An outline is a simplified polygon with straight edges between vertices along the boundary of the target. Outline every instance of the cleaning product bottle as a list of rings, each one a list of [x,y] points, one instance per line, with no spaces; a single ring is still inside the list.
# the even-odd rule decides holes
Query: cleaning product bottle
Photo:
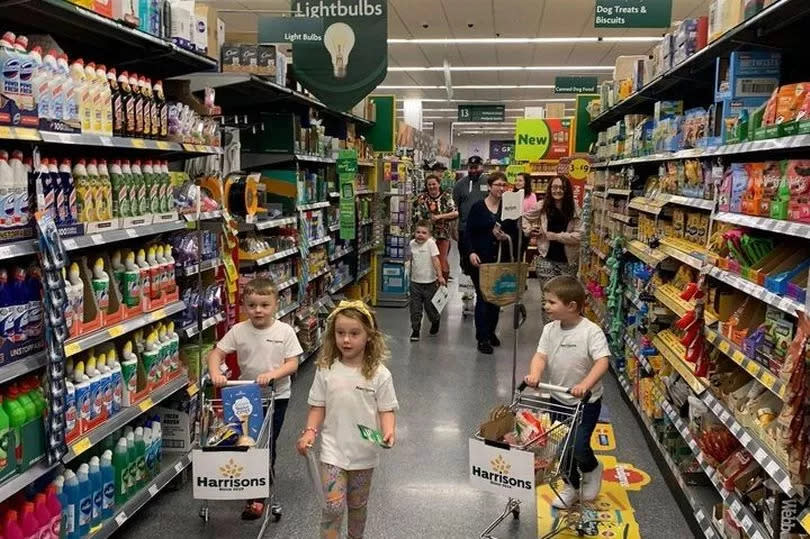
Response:
[[[177,287],[175,270],[176,264],[172,254],[172,245],[168,243],[164,245],[164,256],[166,260],[166,292],[171,294],[175,292]]]
[[[138,366],[139,376],[139,390],[147,387],[152,388],[158,383],[157,368],[157,362],[159,354],[159,350],[157,344],[157,337],[154,331],[147,336],[145,343],[145,347],[143,351],[140,355],[140,362]]]
[[[142,166],[142,175],[144,182],[146,201],[146,213],[157,213],[152,210],[153,206],[152,201],[152,192],[154,184],[154,173],[151,160],[144,160]]]
[[[35,193],[35,210],[56,218],[56,212],[53,206],[54,202],[54,196],[52,190],[52,182],[48,165],[48,160],[42,157],[33,178]],[[6,208],[4,204],[0,209],[0,222],[5,221],[5,212],[2,208]],[[4,189],[0,187],[0,193]],[[2,204],[6,203],[4,198]],[[0,186],[2,186],[2,181],[0,181]]]
[[[79,159],[74,166],[72,173],[74,181],[77,198],[77,209],[79,217],[79,222],[88,223],[96,220],[95,197],[89,178],[85,159]]]
[[[142,301],[142,294],[140,274],[140,270],[135,261],[135,253],[132,251],[128,251],[126,256],[125,265],[125,270],[123,278],[123,288],[122,293],[126,307],[137,307]]]
[[[159,416],[154,416],[151,424],[153,444],[155,445],[155,474],[159,473],[161,469],[162,451],[162,433],[161,424],[159,420]]]
[[[47,99],[48,103],[45,108],[47,114],[46,119],[60,121],[64,120],[65,94],[67,89],[66,82],[71,79],[65,77],[61,67],[58,62],[59,55],[55,50],[51,49],[43,57],[43,76],[47,78],[47,95],[43,98]]]
[[[161,165],[162,171],[162,176],[163,180],[166,190],[166,201],[165,205],[166,209],[165,211],[171,211],[175,205],[174,190],[172,185],[171,178],[168,167],[168,161],[164,160]]]
[[[22,514],[19,520],[20,528],[25,539],[37,539],[39,536],[40,528],[40,524],[35,514],[35,504],[30,502],[25,502],[22,506]]]
[[[132,164],[131,170],[132,170],[133,183],[137,186],[137,200],[139,207],[139,215],[146,215],[150,213],[148,203],[146,186],[141,167],[141,161],[136,159]]]
[[[129,75],[127,71],[122,71],[118,78],[118,83],[122,98],[122,105],[124,113],[124,127],[126,136],[132,137],[136,136],[135,109],[135,103],[134,98],[129,81]]]
[[[92,512],[91,527],[95,526],[102,521],[103,501],[104,496],[102,475],[100,468],[100,458],[94,455],[89,462],[89,477],[92,494]]]
[[[57,486],[56,482],[48,486],[46,490],[46,506],[49,516],[49,525],[50,533],[49,538],[56,539],[63,537],[62,525],[63,523],[63,513],[62,502],[60,498],[60,491],[63,485],[63,478],[61,482],[61,486]]]
[[[30,54],[35,66],[35,73],[32,82],[34,100],[37,106],[37,113],[39,118],[46,119],[51,119],[51,100],[50,81],[53,79],[51,66],[45,63],[42,53],[42,48],[37,46],[32,49]],[[55,68],[56,64],[55,58],[51,55],[50,60]]]
[[[71,170],[71,160],[66,158],[61,161],[59,168],[60,188],[63,193],[65,208],[65,224],[72,224],[78,221],[77,197],[75,189],[74,180]]]
[[[99,182],[100,196],[103,202],[103,219],[108,220],[113,218],[112,209],[112,185],[108,169],[106,160],[100,159],[98,163]]]
[[[147,477],[146,456],[144,436],[144,432],[142,427],[137,427],[134,432],[134,436],[136,456],[136,478],[138,489],[142,488],[148,480]]]
[[[108,519],[113,515],[115,506],[115,471],[112,463],[113,457],[113,451],[108,449],[102,453],[100,460],[100,469],[102,485],[102,519]]]
[[[24,539],[25,537],[19,523],[17,511],[13,510],[8,510],[5,516],[3,528],[3,537],[6,539]]]
[[[123,160],[121,167],[124,184],[127,190],[127,197],[129,205],[129,214],[134,217],[140,215],[139,210],[139,206],[137,198],[137,190],[138,188],[134,181],[129,160]]]
[[[152,113],[151,86],[147,84],[145,76],[141,75],[138,82],[141,95],[143,111],[143,134],[144,138],[150,138],[152,135]]]
[[[21,381],[10,384],[16,389],[17,399],[25,412],[26,416],[25,422],[27,423],[35,420],[38,416],[38,411],[37,406],[29,393],[29,390],[25,384]]]
[[[16,342],[23,342],[28,339],[29,327],[29,319],[28,302],[29,294],[26,285],[26,273],[24,268],[20,267],[15,267],[13,274],[13,279],[9,289],[12,301],[15,306],[15,334]]]
[[[85,363],[85,373],[90,382],[90,401],[91,405],[90,414],[90,421],[95,420],[102,416],[103,402],[103,397],[100,374],[97,368],[97,358],[95,354],[95,350],[91,350]]]
[[[22,457],[23,453],[22,440],[22,427],[26,421],[26,411],[18,401],[18,393],[16,387],[12,385],[7,388],[3,400],[2,405],[9,419],[9,427],[14,436],[14,447],[15,462],[18,472],[22,467]],[[9,454],[11,447],[9,445]]]
[[[4,397],[0,396],[0,473],[5,473],[10,464],[9,455],[9,451],[13,451],[14,447],[9,445],[9,436],[11,431],[9,415],[5,411],[2,406],[3,398]]]
[[[151,107],[150,106],[151,137],[156,138],[159,136],[160,132],[158,103],[154,94],[152,82],[150,78],[145,78],[146,85],[146,89],[148,93]]]
[[[101,187],[96,159],[90,159],[86,166],[90,196],[92,196],[94,212],[91,216],[91,220],[94,221],[104,220],[105,209],[104,205],[103,194],[101,191]]]
[[[171,366],[171,344],[166,327],[163,323],[159,323],[157,331],[159,354],[159,367],[158,371],[160,380],[164,381],[168,379],[172,371]]]
[[[112,194],[112,212],[114,217],[119,217],[124,218],[131,217],[129,204],[128,187],[125,182],[121,166],[121,160],[117,159],[112,162],[110,169],[110,175]]]
[[[149,300],[152,296],[152,287],[150,270],[150,266],[146,259],[146,255],[144,249],[139,249],[136,258],[136,262],[139,268],[140,273],[141,293],[145,305]]]
[[[74,365],[73,377],[78,413],[79,411],[79,424],[81,429],[84,429],[89,423],[92,418],[91,386],[89,377],[85,373],[85,366],[84,361],[79,361]]]
[[[121,363],[122,383],[122,406],[127,407],[132,405],[132,398],[138,389],[137,385],[138,381],[138,362],[137,357],[133,350],[133,343],[131,340],[126,342],[122,348],[122,359]]]
[[[83,59],[79,58],[74,61],[69,68],[78,106],[78,111],[81,124],[81,131],[84,133],[92,133],[92,118],[93,114],[92,105],[90,101],[90,89],[86,77]]]
[[[120,249],[116,249],[112,254],[110,258],[112,269],[113,280],[117,288],[123,297],[124,293],[123,284],[124,286],[124,281],[125,267],[122,261],[122,253]]]
[[[112,136],[113,132],[112,93],[108,80],[106,66],[98,65],[96,71],[96,78],[98,82],[102,115],[102,133],[108,136]]]
[[[102,409],[108,418],[114,414],[113,403],[113,389],[112,372],[109,363],[108,353],[102,352],[97,357],[97,367],[101,381],[100,388],[100,392],[102,396]]]
[[[93,493],[89,478],[89,468],[88,464],[84,463],[79,466],[77,473],[79,498],[78,505],[79,516],[78,521],[78,536],[83,538],[89,534],[92,519],[93,509]]]
[[[23,161],[23,154],[19,149],[12,152],[9,164],[13,174],[13,178],[15,201],[15,225],[27,225],[29,218],[29,205],[28,176]]]
[[[8,153],[3,150],[0,154],[0,226],[6,228],[14,226],[14,221],[16,204],[15,191],[15,183],[13,171],[8,163]]]
[[[107,312],[109,308],[109,293],[110,279],[104,268],[104,262],[102,258],[98,258],[94,264],[93,271],[92,287],[100,312]]]
[[[77,428],[79,416],[78,405],[76,399],[75,385],[73,384],[72,377],[65,376],[65,430],[66,436],[74,432]]]
[[[155,82],[153,89],[155,98],[155,103],[157,111],[158,123],[159,133],[156,135],[161,138],[166,138],[168,135],[168,109],[163,88],[163,83],[159,80]]]
[[[71,263],[68,275],[70,286],[68,293],[68,299],[71,305],[71,309],[76,317],[76,320],[80,323],[84,323],[84,284],[80,276],[80,271],[77,262]]]
[[[53,199],[52,210],[57,224],[61,225],[66,224],[68,219],[66,211],[67,205],[64,192],[62,188],[60,174],[57,159],[47,159],[47,164],[50,180],[45,190],[52,194]],[[50,200],[47,205],[50,206]]]
[[[55,92],[53,93],[54,97],[54,118],[59,118],[57,109],[61,102],[62,112],[61,119],[70,125],[76,127],[80,127],[81,121],[78,98],[79,94],[76,86],[72,78],[67,55],[61,52],[57,57],[57,67],[59,80],[61,80],[61,99],[58,99]]]
[[[172,373],[181,370],[181,363],[179,350],[180,346],[180,338],[178,334],[175,330],[175,326],[174,321],[169,321],[167,325],[167,335],[171,344],[171,367]]]
[[[147,482],[155,477],[155,457],[153,441],[153,436],[151,427],[148,425],[143,428],[143,437],[145,460],[145,477]]]
[[[123,97],[118,80],[116,68],[111,68],[107,70],[107,80],[110,93],[111,102],[112,124],[112,130],[114,135],[119,136],[126,136],[125,120],[123,104]]]
[[[143,100],[140,91],[139,81],[137,73],[130,73],[129,82],[130,88],[132,92],[134,103],[135,137],[143,137]]]
[[[107,362],[107,366],[110,376],[110,380],[109,384],[112,398],[111,407],[112,414],[118,413],[121,409],[123,405],[123,382],[121,366],[118,360],[115,346],[108,348],[106,356]]]
[[[128,497],[131,497],[137,490],[138,483],[137,468],[137,454],[135,446],[134,430],[129,426],[125,428],[125,434],[127,450],[128,468]]]
[[[101,106],[100,93],[100,86],[97,79],[96,70],[96,66],[94,62],[89,62],[85,67],[85,78],[89,87],[89,99],[92,111],[91,123],[92,127],[92,133],[97,134],[103,134],[103,111]]]
[[[43,322],[42,318],[43,308],[41,299],[42,295],[41,270],[36,264],[32,264],[28,270],[25,285],[27,292],[27,307],[29,320],[27,333],[29,338],[37,338],[41,337],[43,329]]]
[[[119,506],[126,502],[129,493],[128,489],[129,477],[129,465],[127,443],[126,439],[122,436],[116,445],[112,461],[112,465],[114,469],[114,479],[115,489],[114,502],[115,506]]]
[[[160,273],[160,266],[156,258],[156,250],[155,246],[150,246],[147,255],[146,260],[149,266],[150,290],[150,296],[151,300],[158,300],[162,296]]]
[[[0,268],[0,337],[4,340],[10,340],[13,338],[14,326],[14,308],[11,301],[10,289],[8,285],[8,273],[4,268]]]
[[[79,481],[74,471],[67,469],[64,474],[64,484],[63,491],[66,502],[62,507],[67,507],[66,516],[66,529],[65,536],[69,539],[80,539],[79,526],[79,515],[80,511],[79,506],[80,497],[79,486]]]
[[[157,244],[155,248],[155,258],[158,268],[159,288],[161,292],[161,295],[165,294],[167,290],[168,276],[167,272],[168,268],[168,262],[164,255],[165,250],[163,244]]]

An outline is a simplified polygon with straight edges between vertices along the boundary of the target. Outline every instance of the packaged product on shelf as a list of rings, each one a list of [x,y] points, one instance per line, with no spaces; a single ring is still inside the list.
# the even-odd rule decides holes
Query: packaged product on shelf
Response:
[[[224,415],[225,422],[240,434],[236,445],[252,447],[256,444],[263,420],[263,415],[260,389],[258,385],[250,384],[241,386],[222,388],[222,395]]]

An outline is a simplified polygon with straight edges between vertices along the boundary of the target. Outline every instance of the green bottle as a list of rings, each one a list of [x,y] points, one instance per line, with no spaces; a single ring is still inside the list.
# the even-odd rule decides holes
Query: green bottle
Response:
[[[128,488],[128,476],[129,468],[128,451],[126,438],[121,437],[118,441],[114,452],[112,461],[114,470],[115,492],[115,506],[119,507],[126,502],[129,493]]]
[[[130,209],[129,188],[126,183],[121,164],[121,160],[114,160],[110,168],[110,178],[112,186],[113,210],[113,216],[124,218],[131,217]]]
[[[26,416],[25,422],[27,423],[36,419],[37,417],[37,407],[30,395],[25,391],[25,387],[16,384],[13,384],[18,394],[17,400],[24,409]]]
[[[129,203],[129,210],[130,216],[135,217],[140,216],[139,210],[137,186],[134,181],[129,160],[123,160],[121,167],[124,185],[125,185],[127,190]]]
[[[127,453],[129,474],[128,493],[128,498],[135,494],[138,489],[137,453],[135,446],[134,432],[132,431],[131,427],[128,427],[126,437]]]
[[[148,202],[147,188],[146,185],[141,167],[141,160],[134,160],[131,167],[133,182],[137,187],[137,200],[139,207],[139,215],[146,215],[150,213],[150,208]]]
[[[18,395],[16,387],[12,385],[8,389],[5,397],[3,401],[3,407],[9,418],[9,426],[15,437],[14,450],[18,471],[22,465],[22,427],[26,421],[26,412],[22,405],[18,402]]]
[[[32,400],[36,406],[37,416],[41,418],[45,416],[45,412],[47,408],[47,402],[42,391],[40,384],[35,376],[30,376],[24,380],[24,390]]]
[[[147,474],[145,450],[145,444],[143,434],[143,427],[137,427],[134,432],[136,459],[138,489],[141,489],[149,480]]]
[[[0,476],[5,476],[9,463],[8,455],[9,445],[10,418],[3,409],[2,405],[0,405]],[[2,403],[2,398],[0,395],[0,403]]]

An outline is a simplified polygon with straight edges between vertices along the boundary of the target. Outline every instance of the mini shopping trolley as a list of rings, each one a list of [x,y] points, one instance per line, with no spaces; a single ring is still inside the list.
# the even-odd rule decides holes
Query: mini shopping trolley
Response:
[[[226,446],[222,447],[209,445],[209,430],[218,418],[222,418],[224,411],[222,399],[206,398],[205,386],[201,392],[200,411],[200,449],[194,450],[193,461],[193,482],[194,498],[203,500],[199,515],[206,524],[209,520],[209,500],[238,500],[265,499],[265,509],[257,539],[263,536],[271,519],[277,523],[281,517],[281,510],[275,506],[275,491],[274,472],[271,463],[273,444],[273,414],[275,406],[275,389],[271,383],[269,396],[262,399],[262,406],[265,410],[262,425],[254,446]],[[226,386],[254,384],[254,381],[227,381]]]
[[[516,414],[524,410],[531,412],[536,416],[547,417],[550,424],[548,428],[524,443],[494,442],[485,439],[480,429],[474,434],[474,438],[490,446],[508,451],[515,449],[533,454],[535,486],[549,485],[554,496],[558,495],[559,481],[569,476],[575,464],[573,456],[573,445],[581,422],[584,405],[590,397],[590,391],[574,406],[568,406],[555,403],[543,397],[524,395],[527,384],[523,381],[514,393],[513,400],[508,407],[503,407],[502,414]],[[567,510],[560,510],[567,514],[561,517],[561,523],[541,538],[546,539],[554,536],[567,529],[575,529],[580,537],[585,534],[588,522],[585,517],[582,503],[579,501]],[[515,519],[519,518],[521,500],[510,497],[502,513],[480,534],[480,538],[495,539],[492,533],[511,513]],[[570,394],[570,388],[540,383],[537,388],[543,391],[552,391]],[[535,499],[533,490],[531,499]]]

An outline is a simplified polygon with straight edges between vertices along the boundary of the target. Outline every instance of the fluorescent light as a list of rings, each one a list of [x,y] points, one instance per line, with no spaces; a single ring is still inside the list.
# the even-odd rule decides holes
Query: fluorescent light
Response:
[[[630,43],[654,43],[662,40],[662,36],[635,36],[633,37],[516,37],[508,38],[504,37],[490,38],[390,38],[386,41],[390,44],[530,44],[583,43],[617,42]]]
[[[453,85],[453,89],[553,89],[555,85]],[[409,89],[440,89],[444,90],[446,86],[420,85],[382,85],[377,87],[377,89],[382,90]]]
[[[436,112],[457,112],[458,108],[423,108],[422,111],[427,113]],[[504,110],[507,112],[519,112],[523,113],[525,109],[523,108],[505,108]],[[398,110],[399,113],[402,110]],[[398,107],[400,109],[403,107]]]
[[[461,72],[468,71],[599,71],[612,72],[615,66],[609,65],[603,66],[451,66],[448,70]],[[388,66],[388,72],[434,71],[444,71],[444,66],[416,66],[412,67],[394,66]]]

